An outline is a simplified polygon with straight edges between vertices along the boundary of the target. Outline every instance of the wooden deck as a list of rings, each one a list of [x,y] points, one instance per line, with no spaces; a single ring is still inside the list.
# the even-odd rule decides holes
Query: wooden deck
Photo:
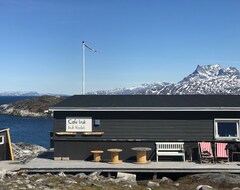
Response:
[[[61,171],[74,173],[99,171],[104,172],[120,172],[143,173],[205,173],[209,172],[216,173],[222,172],[233,173],[240,173],[240,162],[232,162],[213,164],[212,163],[206,164],[202,164],[191,162],[151,162],[147,164],[139,164],[129,163],[123,162],[119,164],[110,164],[106,162],[101,162],[99,163],[87,161],[74,160],[64,161],[55,161],[51,159],[38,158],[34,158],[34,159],[25,164],[21,165],[20,169],[23,169],[29,172],[34,173],[59,172]]]
[[[0,168],[8,171],[12,171],[25,170],[30,173],[46,173],[48,172],[53,173],[62,171],[67,173],[71,173],[92,172],[99,171],[108,173],[115,172],[143,173],[151,173],[155,174],[174,173],[209,173],[207,172],[216,173],[222,172],[229,173],[236,173],[240,174],[240,162],[236,162],[214,163],[204,163],[202,164],[194,162],[186,161],[187,162],[179,161],[161,161],[157,162],[153,161],[146,164],[136,164],[133,162],[123,162],[119,164],[109,164],[107,161],[103,162],[95,162],[79,160],[53,160],[53,152],[45,152],[38,158],[31,159],[24,163],[17,161],[0,161]]]

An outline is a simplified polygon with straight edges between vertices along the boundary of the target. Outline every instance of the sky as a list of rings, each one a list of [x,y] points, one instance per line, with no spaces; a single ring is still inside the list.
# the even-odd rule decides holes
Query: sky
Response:
[[[82,93],[82,41],[92,48],[97,49],[97,54],[86,48],[86,92],[136,86],[144,83],[163,82],[171,82],[176,83],[194,71],[197,65],[219,64],[223,67],[233,66],[240,70],[240,0],[234,0],[122,0],[11,0],[0,0],[0,92],[13,91],[36,91],[40,93],[66,94],[70,95]]]

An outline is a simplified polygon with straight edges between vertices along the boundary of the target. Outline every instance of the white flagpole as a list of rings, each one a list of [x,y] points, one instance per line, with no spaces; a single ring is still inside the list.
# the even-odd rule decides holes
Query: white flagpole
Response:
[[[86,47],[92,51],[94,52],[98,52],[96,50],[91,48],[87,45],[86,45],[84,41],[82,41],[82,55],[83,53],[82,57],[83,55],[82,59],[83,57],[82,64],[82,95],[86,94],[85,93],[85,47]]]

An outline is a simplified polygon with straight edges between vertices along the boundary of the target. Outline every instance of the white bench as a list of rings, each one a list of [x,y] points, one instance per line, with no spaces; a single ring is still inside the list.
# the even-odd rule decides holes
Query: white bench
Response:
[[[185,161],[185,157],[184,142],[156,142],[156,160],[158,163],[158,156],[181,156],[183,157],[183,161]]]

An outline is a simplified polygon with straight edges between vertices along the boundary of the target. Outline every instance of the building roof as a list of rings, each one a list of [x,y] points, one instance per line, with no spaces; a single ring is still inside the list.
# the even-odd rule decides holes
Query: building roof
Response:
[[[9,130],[9,128],[0,128],[0,132],[3,132]]]
[[[75,95],[68,98],[50,108],[50,110],[55,111],[215,111],[240,111],[240,95]]]

